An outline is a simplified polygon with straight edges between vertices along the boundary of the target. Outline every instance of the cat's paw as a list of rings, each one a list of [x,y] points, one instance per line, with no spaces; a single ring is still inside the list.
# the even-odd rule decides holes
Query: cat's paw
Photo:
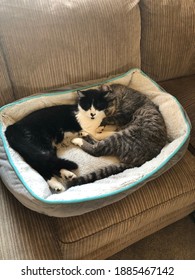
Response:
[[[81,130],[78,134],[79,137],[85,137],[89,135],[87,132],[82,130],[82,132]]]
[[[96,128],[95,132],[98,133],[102,133],[104,131],[105,127],[106,126],[100,126]]]
[[[65,188],[62,183],[61,183],[54,177],[51,178],[51,179],[47,181],[48,184],[50,188],[56,191],[60,192],[65,191]]]
[[[76,138],[72,139],[71,143],[72,141],[72,145],[73,144],[80,147],[83,145],[83,139],[81,138]]]
[[[75,177],[76,179],[76,175],[74,173],[70,171],[65,169],[61,169],[60,172],[60,174],[62,178],[70,181],[74,179]]]

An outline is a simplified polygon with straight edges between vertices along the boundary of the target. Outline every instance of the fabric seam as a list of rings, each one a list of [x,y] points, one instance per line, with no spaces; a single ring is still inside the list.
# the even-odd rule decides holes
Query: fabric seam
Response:
[[[89,237],[91,237],[104,231],[121,224],[127,221],[130,221],[140,216],[144,213],[149,212],[160,206],[162,206],[168,203],[169,202],[176,200],[180,197],[184,195],[187,195],[191,193],[195,193],[195,189],[191,189],[191,190],[184,193],[178,195],[171,199],[165,201],[147,209],[137,214],[132,217],[130,217],[121,221],[115,223],[109,226],[104,228],[104,229],[97,231],[89,235],[88,235],[76,240],[68,242],[65,242],[60,239],[57,240],[62,243],[64,245],[73,244],[81,241]]]

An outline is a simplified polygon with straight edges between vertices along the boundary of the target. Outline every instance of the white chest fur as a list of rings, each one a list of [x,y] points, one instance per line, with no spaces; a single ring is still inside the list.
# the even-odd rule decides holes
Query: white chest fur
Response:
[[[93,105],[88,111],[83,110],[79,105],[79,110],[77,114],[76,115],[77,120],[79,123],[83,131],[84,131],[90,135],[95,139],[98,140],[102,140],[110,136],[115,132],[116,128],[117,127],[113,126],[100,127],[102,121],[106,116],[104,112],[105,111],[99,111],[95,109],[94,109]],[[91,114],[93,114],[93,119],[91,115]]]
[[[105,116],[104,112],[98,112],[98,114],[96,110],[96,115],[94,119],[90,118],[89,114],[85,114],[87,113],[82,111],[84,110],[80,110],[77,114],[76,116],[78,121],[81,126],[83,130],[90,134],[92,136],[94,136],[96,134],[96,130],[100,125],[102,121]]]

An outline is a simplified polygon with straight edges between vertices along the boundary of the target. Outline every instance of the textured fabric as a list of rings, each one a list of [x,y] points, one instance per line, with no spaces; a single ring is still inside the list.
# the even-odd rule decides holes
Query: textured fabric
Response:
[[[41,90],[57,87],[67,84],[94,79],[124,72],[133,67],[140,67],[140,15],[138,3],[139,0],[109,0],[105,1],[83,0],[70,1],[64,0],[59,1],[47,0],[28,0],[24,1],[20,0],[1,0],[0,11],[0,34],[3,46],[9,65],[9,69],[15,93],[17,98],[23,97]]]
[[[7,70],[7,66],[4,59],[2,50],[0,48],[0,107],[14,100],[14,98],[12,90],[11,84]],[[0,47],[1,45],[1,35],[0,37]]]
[[[59,240],[61,240],[61,245],[63,252],[63,256],[65,259],[74,258],[84,258],[88,255],[92,256],[91,251],[92,253],[97,246],[100,248],[104,246],[109,247],[109,244],[115,242],[117,248],[117,240],[126,235],[130,236],[133,232],[155,221],[158,223],[158,220],[174,212],[176,213],[180,209],[187,207],[191,205],[190,212],[195,208],[195,180],[194,176],[195,168],[195,159],[188,151],[184,158],[175,166],[154,181],[148,183],[145,188],[142,188],[132,194],[121,201],[87,214],[73,218],[59,219],[55,219]],[[105,257],[104,253],[100,252],[101,255]],[[143,232],[140,235],[142,236]]]
[[[190,119],[191,125],[192,123],[192,128],[190,141],[191,145],[195,148],[195,75],[192,75],[192,76],[161,82],[160,81],[160,85],[168,92],[174,95],[179,101],[182,105],[186,111]]]
[[[92,79],[124,71],[130,67],[138,66],[139,58],[139,45],[140,29],[138,23],[140,22],[138,6],[130,10],[137,1],[95,1],[91,0],[79,1],[45,1],[0,0],[0,36],[8,63],[12,82],[18,98],[44,89],[78,81]],[[169,171],[156,180],[146,188],[113,205],[80,217],[59,219],[51,218],[33,212],[23,207],[1,184],[0,189],[0,259],[23,259],[104,258],[109,256],[149,234],[177,220],[195,209],[194,200],[194,159],[188,154],[182,161]],[[162,8],[158,2],[172,3],[185,2],[188,6],[192,0],[154,1],[153,10],[149,9],[150,0],[141,1],[143,28],[147,31],[143,37],[148,40],[146,45],[154,43],[154,47],[145,48],[142,54],[144,61],[143,67],[149,75],[152,74],[154,78],[163,79],[194,73],[191,46],[193,38],[192,23],[186,28],[185,14],[174,28],[160,30],[154,31],[155,27],[166,26],[172,17],[171,11],[175,14],[175,7],[170,10],[169,19],[160,17]],[[1,88],[7,88],[7,75],[0,67],[0,76]],[[7,89],[5,94],[0,96],[2,103],[12,101],[12,94],[7,94]],[[173,38],[176,34],[179,38],[173,49],[169,49]],[[163,46],[171,53],[166,60],[166,54],[159,45],[164,40]],[[189,21],[193,18],[189,15],[194,9],[189,6],[188,15]],[[155,13],[157,16],[154,25],[151,18]],[[122,5],[129,7],[124,12],[120,9]],[[143,18],[143,8],[146,8],[145,13],[145,18]],[[176,21],[180,13],[173,16]],[[74,25],[74,32],[68,31]],[[138,36],[132,35],[132,28]],[[113,30],[117,31],[117,40]],[[102,17],[98,20],[96,13]],[[86,26],[85,20],[91,24]],[[47,13],[50,7],[52,13]],[[93,35],[97,38],[96,43]],[[150,23],[148,27],[147,18]],[[128,27],[126,32],[124,26]],[[91,43],[88,41],[93,38]],[[189,33],[189,37],[185,37]],[[184,31],[182,26],[183,21]]]
[[[62,257],[59,250],[58,245],[56,241],[55,235],[55,230],[52,223],[51,218],[41,215],[29,210],[20,204],[7,190],[0,180],[0,201],[1,199],[0,208],[0,260],[7,259],[22,259],[20,260],[29,259],[61,259]]]
[[[60,193],[53,193],[44,179],[34,170],[15,152],[7,145],[5,137],[0,127],[0,174],[4,183],[20,202],[31,209],[51,216],[64,217],[80,215],[99,208],[117,201],[128,195],[137,189],[144,186],[146,182],[159,176],[180,160],[186,151],[189,138],[190,129],[190,125],[179,105],[173,97],[159,89],[159,87],[142,72],[138,69],[133,69],[122,75],[112,79],[114,80],[102,81],[107,84],[120,83],[133,88],[139,91],[142,90],[159,108],[165,121],[169,142],[156,157],[139,167],[128,169],[122,172],[97,181],[96,182],[74,187]],[[3,130],[10,123],[10,119],[18,120],[29,112],[46,106],[50,106],[62,103],[72,102],[76,94],[72,92],[66,93],[57,93],[49,95],[34,96],[5,108],[0,113],[0,124],[2,119]],[[58,150],[58,155],[77,163],[79,167],[75,175],[82,175],[88,173],[116,162],[118,158],[108,157],[94,157],[89,155],[74,145],[71,145],[67,148]]]
[[[114,255],[108,258],[114,260],[195,260],[195,244],[194,240],[195,234],[195,227],[194,222],[190,214],[184,218],[158,231],[128,247]],[[156,226],[157,229],[158,226],[163,224],[160,221]]]
[[[156,180],[147,184],[147,188],[141,189],[124,199],[114,204],[81,216],[70,218],[51,218],[31,211],[23,207],[1,184],[0,191],[1,202],[0,205],[0,259],[103,259],[110,256],[129,245],[179,219],[187,215],[195,209],[195,181],[194,177],[195,167],[195,159],[188,151],[185,156],[178,164]]]
[[[158,0],[160,1],[152,0],[141,0],[140,5],[142,26],[141,41],[141,50],[142,70],[145,72],[155,80],[164,80],[191,74],[195,74],[195,4],[194,0]]]
[[[104,259],[108,257],[106,256],[112,256],[116,251],[118,252],[148,236],[181,219],[185,217],[193,211],[195,207],[195,203],[188,206],[189,207],[182,208],[176,211],[172,212],[171,211],[166,215],[146,225],[143,222],[143,227],[140,223],[141,227],[137,228],[139,229],[134,231],[129,234],[128,233],[125,235],[121,234],[120,238],[118,238],[117,242],[115,241],[111,242],[104,246],[101,250],[97,250],[93,252],[84,257],[87,259]],[[129,226],[132,226],[132,223],[137,223],[136,217],[134,221],[133,219],[129,224]],[[147,215],[144,211],[143,216],[143,221],[145,217],[147,220]],[[154,245],[152,244],[155,242],[151,243],[147,246],[147,250],[150,250],[150,245]],[[168,208],[170,204],[168,201],[165,206]],[[165,239],[161,240],[162,242],[166,242],[167,241],[166,237]],[[153,254],[152,260],[155,259],[155,255]],[[174,260],[177,257],[173,257]],[[165,257],[165,255],[163,259],[164,261]],[[179,236],[178,234],[177,237]]]

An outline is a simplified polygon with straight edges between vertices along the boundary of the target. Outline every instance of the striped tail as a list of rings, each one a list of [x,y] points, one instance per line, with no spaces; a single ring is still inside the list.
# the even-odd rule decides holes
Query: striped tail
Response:
[[[81,185],[94,182],[94,181],[102,179],[112,175],[117,174],[125,170],[126,169],[131,167],[130,165],[122,163],[118,163],[120,164],[111,165],[107,166],[85,175],[74,178],[73,180],[68,182],[68,186],[69,188],[74,186]]]

